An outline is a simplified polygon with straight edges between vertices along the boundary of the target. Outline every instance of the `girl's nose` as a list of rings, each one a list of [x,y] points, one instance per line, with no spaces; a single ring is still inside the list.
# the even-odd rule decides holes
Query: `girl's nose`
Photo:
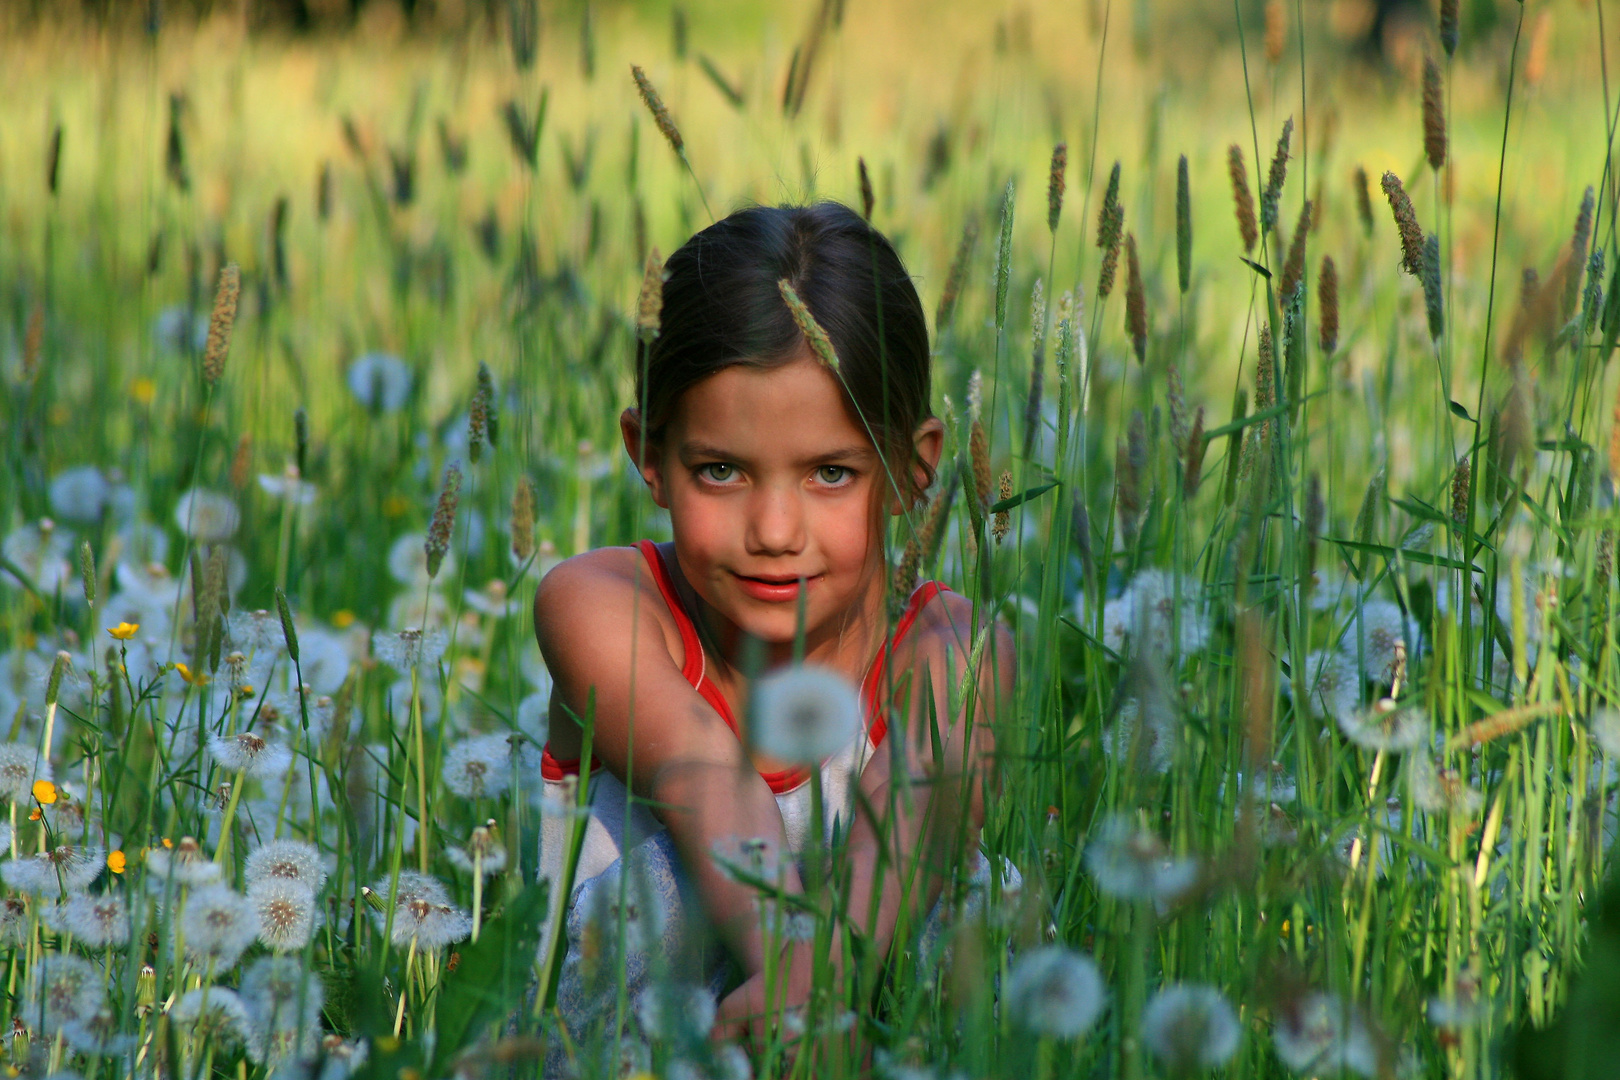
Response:
[[[745,541],[749,554],[764,555],[792,554],[801,550],[805,539],[803,510],[798,493],[791,489],[768,486],[761,489],[751,509]]]

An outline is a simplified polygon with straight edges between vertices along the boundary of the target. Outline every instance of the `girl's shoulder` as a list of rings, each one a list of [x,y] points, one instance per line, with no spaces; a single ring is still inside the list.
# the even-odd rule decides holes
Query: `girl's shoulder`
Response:
[[[536,591],[534,606],[535,627],[541,643],[580,634],[627,632],[636,621],[660,627],[678,649],[679,633],[641,549],[633,546],[596,548],[561,561],[543,577]]]
[[[976,636],[984,636],[987,615],[981,610],[975,624],[975,605],[968,596],[942,587],[916,609],[915,618],[898,650],[900,660],[912,668],[925,665],[944,671],[947,665],[957,671],[978,643]],[[1012,658],[1014,644],[1010,630],[1004,622],[996,620],[992,639],[985,640],[982,652],[993,652],[997,666],[1006,669]]]

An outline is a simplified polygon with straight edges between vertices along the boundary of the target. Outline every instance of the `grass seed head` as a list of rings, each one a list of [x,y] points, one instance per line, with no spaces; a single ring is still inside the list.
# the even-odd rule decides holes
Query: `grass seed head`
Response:
[[[1259,329],[1257,350],[1255,407],[1257,411],[1263,411],[1275,404],[1274,359],[1274,351],[1272,334],[1269,326],[1262,324]]]
[[[449,548],[459,496],[462,476],[459,462],[451,462],[445,470],[441,492],[436,504],[424,545],[426,553],[427,570],[429,578],[435,577]]]
[[[1591,234],[1595,204],[1594,189],[1589,185],[1585,190],[1580,205],[1571,238],[1559,320],[1566,323],[1573,315],[1582,280],[1582,272],[1587,262],[1587,249]]]
[[[1127,272],[1126,311],[1126,328],[1131,340],[1134,353],[1140,365],[1145,365],[1145,354],[1147,343],[1147,322],[1145,304],[1145,293],[1134,234],[1128,234],[1126,238]]]
[[[1190,202],[1190,184],[1188,160],[1184,153],[1178,159],[1177,178],[1176,224],[1178,283],[1180,293],[1185,294],[1190,287],[1192,232]]]
[[[1204,436],[1204,406],[1199,406],[1195,411],[1188,433],[1184,458],[1183,481],[1183,490],[1184,498],[1189,501],[1195,496],[1201,479],[1202,462],[1207,448],[1207,441]]]
[[[1243,151],[1236,143],[1228,148],[1228,170],[1234,194],[1236,218],[1245,252],[1252,252],[1258,240],[1259,233],[1253,196],[1248,184]]]
[[[1010,177],[1005,187],[1002,201],[1001,222],[998,243],[998,255],[996,275],[995,324],[998,332],[1004,330],[1006,321],[1006,304],[1010,283],[1012,234],[1015,206],[1015,189],[1014,182]]]
[[[44,333],[44,308],[42,303],[36,301],[31,311],[25,336],[22,363],[23,382],[31,382],[39,369]]]
[[[1336,265],[1330,255],[1323,255],[1318,279],[1319,341],[1322,353],[1330,355],[1337,349],[1339,329],[1339,301]]]
[[[1305,260],[1307,240],[1310,230],[1314,204],[1308,200],[1302,206],[1283,266],[1279,291],[1279,297],[1284,306],[1291,304],[1297,292],[1304,283]]]
[[[1444,308],[1441,277],[1439,236],[1430,232],[1424,239],[1422,264],[1423,268],[1422,281],[1429,330],[1432,340],[1439,341],[1444,333]]]
[[[1465,528],[1468,514],[1471,473],[1470,458],[1464,457],[1459,460],[1454,473],[1451,486],[1451,519],[1458,529]]]
[[[1459,38],[1459,18],[1460,0],[1440,0],[1439,19],[1439,34],[1440,42],[1449,59],[1455,54]]]
[[[1399,177],[1393,171],[1386,171],[1382,176],[1381,185],[1390,204],[1399,234],[1402,250],[1402,269],[1414,276],[1422,276],[1423,233],[1419,225],[1411,202]]]
[[[526,475],[519,478],[513,494],[511,513],[511,548],[514,558],[520,563],[525,562],[534,554],[535,496],[533,483]]]
[[[1358,165],[1353,173],[1352,184],[1356,197],[1358,217],[1362,225],[1364,234],[1370,236],[1374,225],[1370,193],[1369,177],[1364,167]]]
[[[991,470],[987,436],[980,420],[974,417],[970,426],[969,449],[975,495],[981,508],[989,505],[991,488]]]
[[[1184,453],[1188,434],[1188,416],[1182,379],[1178,366],[1173,363],[1169,365],[1167,376],[1167,393],[1171,442],[1174,450],[1178,457]]]
[[[935,335],[942,335],[950,325],[966,274],[978,233],[978,225],[975,219],[970,218],[965,224],[943,288],[936,312]]]
[[[1267,181],[1261,197],[1260,212],[1260,227],[1262,232],[1270,232],[1276,225],[1280,200],[1286,177],[1294,121],[1290,116],[1284,122],[1269,169]]]
[[[867,166],[863,157],[858,157],[858,176],[863,216],[869,224],[872,220],[875,204],[875,199],[873,187]]]
[[[253,454],[252,436],[244,432],[238,439],[229,473],[229,480],[232,487],[240,493],[246,488],[252,472]]]
[[[84,539],[81,543],[78,553],[78,561],[84,598],[87,606],[94,608],[97,596],[97,585],[95,561],[90,542]]]
[[[644,272],[644,276],[639,295],[636,316],[637,333],[644,343],[650,344],[660,333],[663,298],[662,292],[665,274],[661,257],[656,245],[648,251]]]
[[[1283,0],[1268,0],[1264,12],[1264,47],[1266,58],[1270,64],[1275,65],[1280,62],[1286,45],[1287,23],[1287,15]]]
[[[641,97],[652,116],[656,126],[677,155],[684,157],[684,141],[670,113],[656,90],[639,65],[631,65],[631,71]]]
[[[1060,142],[1054,146],[1050,164],[1048,192],[1048,223],[1049,231],[1055,233],[1060,220],[1066,182],[1067,148],[1066,143]]]
[[[491,448],[498,446],[499,416],[499,409],[491,370],[486,362],[480,361],[478,373],[478,389],[485,406],[485,434]]]
[[[208,331],[202,369],[205,382],[211,386],[217,383],[222,374],[236,317],[241,284],[239,268],[235,262],[227,264],[221,272]]]
[[[778,281],[778,290],[787,306],[794,321],[814,355],[829,369],[835,373],[839,371],[839,361],[829,337],[788,280],[784,278]]]
[[[998,544],[1004,541],[1010,530],[1010,511],[1003,510],[997,512],[994,516],[992,527],[992,535]],[[1012,497],[1012,479],[1010,471],[1004,470],[998,479],[998,491],[999,501],[1004,501]]]
[[[1430,167],[1437,171],[1443,167],[1447,158],[1447,135],[1444,108],[1442,75],[1438,64],[1432,55],[1426,55],[1424,61],[1422,96],[1423,125],[1425,152]]]

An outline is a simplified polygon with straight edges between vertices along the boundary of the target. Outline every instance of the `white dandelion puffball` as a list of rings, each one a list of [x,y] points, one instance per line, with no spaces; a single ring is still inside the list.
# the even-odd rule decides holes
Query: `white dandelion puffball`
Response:
[[[1210,623],[1203,606],[1203,584],[1195,577],[1162,570],[1148,569],[1136,574],[1127,591],[1131,598],[1133,623],[1128,632],[1138,637],[1138,644],[1148,644],[1158,655],[1168,656],[1174,653],[1189,655],[1205,648],[1210,638]]]
[[[5,537],[0,544],[0,551],[16,569],[22,571],[28,583],[43,594],[49,595],[69,586],[73,576],[71,538],[46,518],[37,524],[24,524]]]
[[[1117,765],[1133,764],[1139,769],[1158,774],[1165,774],[1170,768],[1180,741],[1179,730],[1174,713],[1162,695],[1152,695],[1146,707],[1146,722],[1142,723],[1144,708],[1142,698],[1132,698],[1121,705],[1114,722],[1102,734],[1102,750]]]
[[[1307,655],[1305,663],[1306,679],[1301,682],[1307,689],[1305,700],[1312,713],[1332,718],[1336,721],[1355,712],[1360,707],[1362,691],[1362,674],[1353,657],[1339,650],[1318,650]]]
[[[437,878],[415,871],[401,870],[398,879],[398,888],[393,900],[391,941],[395,946],[408,947],[414,938],[419,949],[431,951],[464,939],[471,933],[471,915],[450,904],[448,890]],[[373,885],[372,890],[386,902],[390,894],[390,881],[385,876]],[[372,910],[372,916],[380,930],[387,927],[390,912]]]
[[[83,891],[100,875],[105,863],[105,852],[99,848],[63,844],[44,852],[29,856],[19,856],[0,864],[0,878],[17,891],[37,895],[58,895],[63,891],[72,892]]]
[[[234,965],[249,945],[258,937],[260,928],[257,907],[253,902],[222,884],[215,884],[198,888],[188,897],[182,919],[186,950],[201,961],[213,961],[217,970],[224,970]]]
[[[61,929],[91,948],[126,945],[130,937],[130,924],[127,905],[120,893],[108,892],[100,895],[77,893],[72,895],[59,907],[58,916]]]
[[[759,679],[752,694],[750,735],[753,745],[770,756],[789,762],[817,764],[849,743],[860,728],[861,702],[856,689],[838,674],[826,668],[804,665],[775,671]]]
[[[496,875],[505,870],[508,859],[505,848],[498,845],[490,846],[480,852],[476,851],[472,844],[466,848],[451,847],[445,848],[445,857],[458,869],[469,874],[477,872],[486,878]]]
[[[1610,707],[1603,707],[1594,711],[1589,722],[1590,734],[1604,754],[1611,758],[1620,758],[1620,710]]]
[[[422,601],[420,590],[428,585],[432,579],[427,572],[426,535],[420,532],[410,532],[399,537],[390,547],[387,559],[387,563],[390,574],[398,583],[410,587],[416,594],[412,599],[419,614]],[[454,549],[446,552],[441,563],[439,576],[447,581],[455,579],[456,556]]]
[[[1030,950],[1015,961],[1009,974],[1005,995],[1006,1006],[1021,1025],[1039,1035],[1061,1038],[1076,1038],[1085,1034],[1099,1017],[1107,1001],[1107,990],[1095,963],[1085,955],[1060,945],[1049,945]]]
[[[1281,1009],[1272,1029],[1273,1044],[1279,1058],[1290,1070],[1309,1075],[1347,1070],[1368,1078],[1379,1076],[1377,1050],[1364,1017],[1335,994],[1312,992]]]
[[[208,743],[208,750],[222,768],[231,772],[241,771],[256,777],[272,777],[284,775],[292,763],[293,755],[289,749],[250,732],[231,735],[212,735]]]
[[[317,975],[304,969],[299,957],[275,956],[260,958],[246,967],[241,980],[240,996],[256,1026],[263,1028],[280,1028],[295,1027],[301,1022],[311,1029],[318,1030],[320,1013],[324,1005],[324,986]]]
[[[1408,657],[1416,651],[1417,639],[1416,627],[1408,621],[1397,604],[1383,600],[1371,600],[1361,605],[1340,641],[1340,648],[1351,657],[1359,657],[1363,674],[1371,681],[1387,684],[1392,680],[1399,653],[1403,649]]]
[[[1203,985],[1181,984],[1163,988],[1145,1005],[1141,1022],[1143,1040],[1153,1054],[1174,1074],[1222,1065],[1236,1053],[1242,1031],[1235,1010],[1217,988]]]
[[[171,875],[176,884],[188,886],[204,885],[218,880],[221,876],[221,867],[205,855],[195,838],[183,837],[173,848],[155,847],[146,852],[145,861],[149,884],[157,891],[163,891]]]
[[[635,1002],[636,1016],[644,1032],[652,1039],[667,1042],[696,1042],[706,1038],[714,1024],[717,1004],[715,996],[705,987],[654,982],[641,991]]]
[[[497,798],[507,790],[511,782],[513,766],[512,746],[508,735],[492,734],[458,741],[446,754],[443,769],[443,778],[446,785],[454,794],[467,799]]]
[[[246,1007],[236,992],[225,987],[208,985],[196,988],[183,995],[169,1010],[169,1016],[174,1023],[193,1030],[196,1036],[208,1035],[217,1042],[234,1045],[247,1042],[252,1036],[253,1026]]]
[[[325,883],[327,875],[322,866],[318,849],[310,843],[293,838],[267,841],[248,856],[244,870],[245,881],[250,885],[272,878],[294,881],[313,891],[318,891]]]
[[[1085,862],[1101,892],[1121,899],[1150,900],[1163,904],[1172,903],[1184,895],[1196,884],[1200,871],[1197,859],[1171,856],[1156,835],[1138,827],[1128,815],[1115,815],[1106,819],[1094,830],[1085,851]]]
[[[67,469],[53,477],[49,486],[48,497],[52,513],[58,518],[79,524],[93,524],[99,521],[113,493],[113,489],[97,466],[86,465]]]
[[[1439,769],[1427,753],[1418,752],[1407,755],[1408,775],[1413,802],[1419,809],[1432,813],[1446,812],[1468,816],[1478,812],[1483,807],[1484,795],[1470,785],[1465,777],[1452,769]]]
[[[317,498],[317,489],[315,485],[300,478],[295,467],[291,466],[282,474],[258,474],[257,479],[260,488],[268,495],[284,501],[289,505],[304,507],[312,505]]]
[[[445,652],[447,641],[444,631],[423,629],[411,627],[396,633],[383,633],[372,636],[372,650],[377,660],[402,672],[407,672],[412,668],[434,669]]]
[[[308,942],[315,927],[316,913],[315,894],[308,886],[298,881],[279,877],[266,877],[248,886],[247,899],[255,909],[258,925],[258,939],[274,950],[282,953],[302,949]]]
[[[667,1080],[752,1080],[753,1075],[751,1063],[747,1053],[735,1044],[727,1044],[711,1049],[711,1057],[707,1066],[681,1057],[669,1062],[666,1074]],[[897,1076],[894,1080],[902,1080]]]
[[[1402,707],[1386,698],[1381,700],[1368,710],[1359,710],[1337,719],[1340,729],[1349,740],[1364,749],[1394,753],[1409,751],[1425,744],[1429,737],[1430,727],[1427,714],[1419,707]]]
[[[88,1020],[96,1014],[104,1000],[104,981],[100,972],[86,960],[71,954],[44,952],[30,969],[23,1015],[30,1023],[38,1023],[43,1030],[53,1032],[60,1030],[67,1023]]]
[[[397,413],[407,402],[413,383],[412,372],[405,362],[393,354],[381,352],[368,352],[355,359],[346,372],[346,382],[351,392],[363,407],[382,413]]]
[[[26,803],[32,798],[32,785],[36,779],[50,779],[52,775],[49,762],[41,758],[38,748],[21,743],[0,743],[0,800],[16,803]]]
[[[236,532],[240,523],[240,513],[235,502],[227,495],[207,489],[193,488],[184,493],[176,503],[175,520],[181,531],[200,543],[215,544],[229,540]]]

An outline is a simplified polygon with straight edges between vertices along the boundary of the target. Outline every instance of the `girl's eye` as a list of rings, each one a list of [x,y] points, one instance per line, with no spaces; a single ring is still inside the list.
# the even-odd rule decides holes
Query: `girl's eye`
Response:
[[[849,467],[834,465],[825,465],[818,468],[816,472],[817,479],[826,485],[840,485],[852,475]]]
[[[710,463],[699,467],[698,472],[701,478],[714,483],[724,483],[730,480],[735,474],[735,470],[732,465],[725,463]]]

